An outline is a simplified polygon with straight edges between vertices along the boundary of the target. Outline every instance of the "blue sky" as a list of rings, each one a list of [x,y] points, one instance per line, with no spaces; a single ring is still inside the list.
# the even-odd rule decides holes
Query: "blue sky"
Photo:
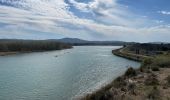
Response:
[[[116,40],[127,41],[148,42],[159,41],[166,42],[170,42],[170,0],[0,0],[0,38],[6,38],[29,39],[56,39],[60,38],[67,37],[79,38],[89,40]]]

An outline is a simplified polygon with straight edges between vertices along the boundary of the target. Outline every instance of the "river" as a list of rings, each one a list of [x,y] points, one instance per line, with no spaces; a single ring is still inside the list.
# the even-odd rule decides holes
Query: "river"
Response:
[[[63,50],[59,51],[41,52],[29,53],[13,55],[5,56],[0,56],[0,100],[70,100],[82,95],[93,91],[108,83],[117,77],[123,74],[127,68],[127,66],[131,66],[137,69],[140,65],[139,63],[119,57],[113,55],[111,52],[114,49],[121,48],[117,46],[77,46],[72,49]]]

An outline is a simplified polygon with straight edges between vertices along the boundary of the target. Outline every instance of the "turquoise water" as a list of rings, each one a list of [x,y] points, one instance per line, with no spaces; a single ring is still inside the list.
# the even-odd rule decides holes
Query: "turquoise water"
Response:
[[[128,66],[132,66],[136,68],[140,65],[139,63],[122,58],[112,55],[111,50],[118,48],[120,48],[116,46],[77,46],[72,49],[57,51],[46,52],[32,53],[13,55],[8,56],[0,57],[0,100],[68,100],[73,99],[87,93],[95,90],[106,84],[118,76],[124,73]]]

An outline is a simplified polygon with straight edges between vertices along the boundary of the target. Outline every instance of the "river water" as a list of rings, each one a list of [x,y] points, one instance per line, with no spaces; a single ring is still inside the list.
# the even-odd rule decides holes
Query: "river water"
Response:
[[[41,52],[20,54],[15,55],[3,56],[0,57],[0,100],[69,100],[73,99],[82,95],[93,91],[108,83],[118,76],[123,74],[127,68],[127,66],[131,66],[137,69],[140,65],[139,63],[125,59],[120,57],[115,56],[110,52],[114,49],[121,48],[117,46],[77,46],[72,49],[63,50],[59,51]]]

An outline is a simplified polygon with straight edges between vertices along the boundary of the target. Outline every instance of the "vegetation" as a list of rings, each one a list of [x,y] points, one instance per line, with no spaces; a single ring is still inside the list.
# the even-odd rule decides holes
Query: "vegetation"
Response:
[[[149,69],[151,69],[153,71],[159,71],[161,67],[162,68],[166,68],[170,67],[170,56],[168,55],[159,55],[153,58],[148,58],[144,59],[141,65],[141,70],[145,70],[145,71]]]
[[[162,68],[165,68],[170,67],[170,56],[168,55],[159,55],[161,56],[157,56],[153,61],[153,64],[151,65],[156,65]]]
[[[167,79],[166,77],[167,83],[170,87],[170,75],[168,75]]]
[[[153,59],[149,58],[145,58],[147,59],[144,59],[142,63],[142,67],[150,66],[153,62]]]
[[[123,87],[127,85],[127,82],[126,82],[124,77],[120,77],[116,78],[113,82],[112,81],[113,87],[118,88]]]
[[[137,75],[136,70],[131,67],[130,68],[129,67],[125,73],[125,76],[130,77],[132,77]]]
[[[163,51],[169,51],[170,49],[170,44],[153,44],[145,43],[141,44],[137,43],[132,45],[131,46],[130,44],[128,48],[126,48],[128,52],[134,53],[135,54],[139,54],[143,55],[152,56],[159,54],[163,54],[162,50]]]
[[[101,89],[91,94],[89,94],[84,98],[81,99],[83,100],[106,100],[110,98],[110,93],[107,91],[111,89],[112,85],[110,84],[106,86],[101,88]]]
[[[126,91],[124,87],[127,86],[127,83],[123,77],[119,77],[114,80],[114,81],[98,90],[99,91],[94,92],[91,94],[86,95],[83,99],[82,97],[82,100],[119,100],[120,98],[119,93],[118,95],[118,90],[116,90],[120,88],[123,90],[121,91]]]
[[[0,40],[0,52],[20,52],[35,51],[40,51],[55,50],[59,50],[64,49],[71,48],[71,45],[63,43],[57,42],[58,41],[42,40]]]
[[[160,91],[155,85],[148,95],[148,99],[151,100],[160,100]]]
[[[152,71],[160,71],[159,67],[158,66],[155,66],[151,67]]]
[[[145,85],[149,85],[154,86],[155,85],[159,85],[159,82],[156,75],[155,74],[151,74],[150,76],[149,74],[145,81]]]
[[[104,46],[108,45],[117,46],[121,46],[125,44],[133,44],[129,42],[117,41],[92,41],[84,40],[76,38],[64,38],[62,39],[58,39],[58,41],[65,43],[69,43],[76,46],[80,46],[93,45],[91,46],[100,45],[104,45]]]

